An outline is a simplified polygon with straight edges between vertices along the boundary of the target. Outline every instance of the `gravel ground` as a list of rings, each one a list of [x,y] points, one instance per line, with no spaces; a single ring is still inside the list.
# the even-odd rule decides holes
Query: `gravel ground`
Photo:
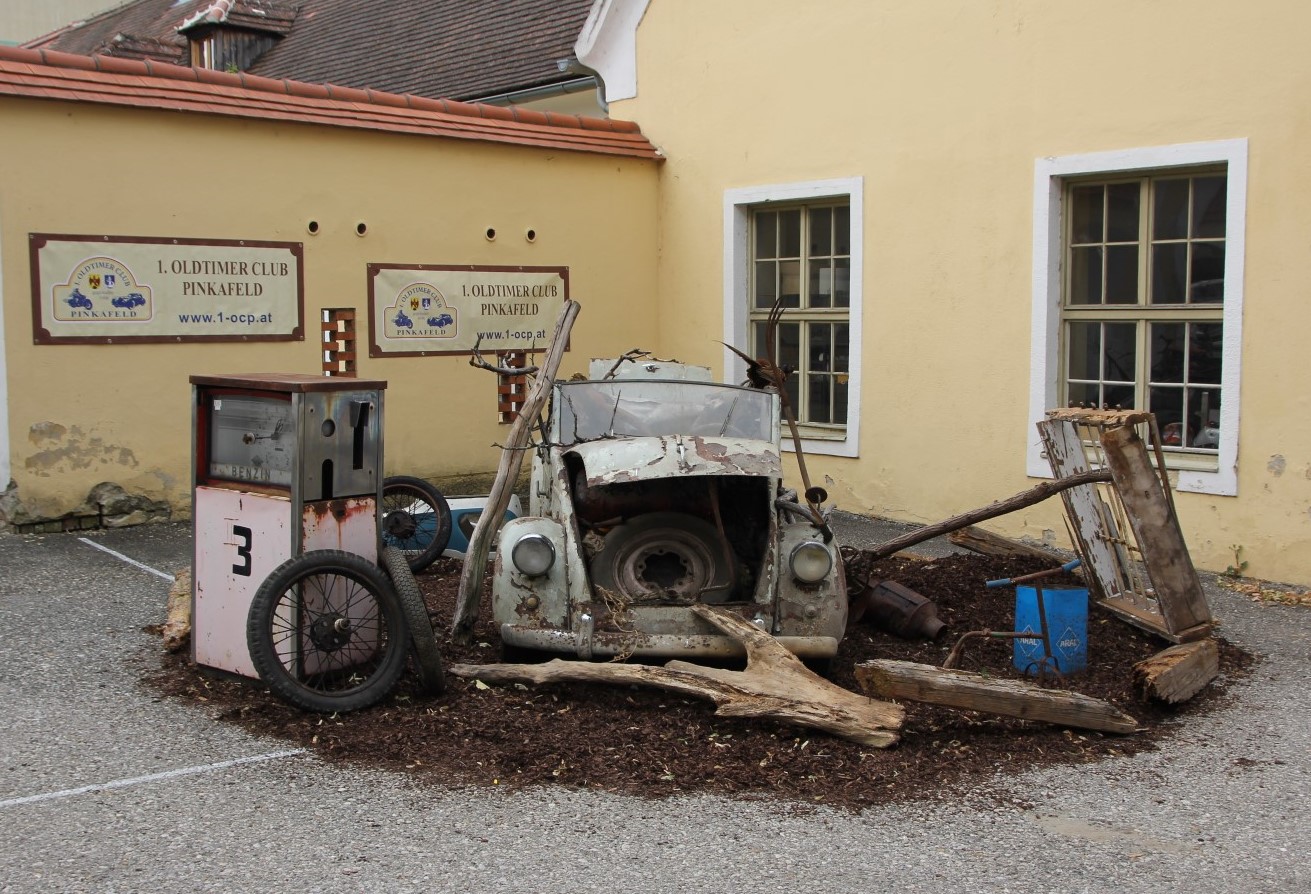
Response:
[[[1250,674],[1230,685],[1228,704],[1186,724],[1160,751],[994,779],[963,798],[888,805],[856,814],[770,802],[747,803],[700,796],[654,801],[560,789],[519,792],[419,788],[400,776],[326,764],[214,721],[206,711],[160,701],[138,682],[160,643],[140,628],[160,620],[168,581],[93,548],[75,535],[0,538],[0,818],[8,840],[0,853],[0,892],[324,892],[861,891],[1092,891],[1287,892],[1311,890],[1302,834],[1311,813],[1310,693],[1311,616],[1305,608],[1260,605],[1206,582],[1227,639],[1263,657]],[[160,526],[91,534],[86,538],[168,573],[188,564],[189,540],[185,526]],[[843,516],[836,527],[847,543],[878,542],[903,529]]]

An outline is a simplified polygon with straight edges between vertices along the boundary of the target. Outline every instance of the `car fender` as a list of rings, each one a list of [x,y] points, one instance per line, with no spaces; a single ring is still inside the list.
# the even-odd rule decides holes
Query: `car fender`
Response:
[[[493,614],[496,625],[510,624],[518,627],[566,629],[569,625],[571,604],[584,600],[582,591],[586,586],[586,574],[578,547],[563,525],[553,519],[537,516],[525,516],[505,522],[498,536],[493,583]],[[529,534],[537,534],[549,540],[555,551],[555,562],[544,575],[529,577],[515,567],[512,559],[514,546],[520,539]]]

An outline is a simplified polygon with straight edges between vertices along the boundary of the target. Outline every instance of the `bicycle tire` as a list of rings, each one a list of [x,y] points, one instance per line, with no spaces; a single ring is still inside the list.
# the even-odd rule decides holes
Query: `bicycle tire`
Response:
[[[422,593],[404,555],[396,548],[388,546],[384,548],[382,555],[382,566],[390,577],[406,619],[410,634],[412,650],[422,690],[428,694],[441,694],[445,689],[445,679],[441,654]]]
[[[383,482],[382,503],[378,511],[384,545],[396,548],[403,553],[410,568],[416,574],[428,568],[446,549],[451,535],[452,517],[448,502],[436,487],[423,479],[411,476],[387,476]]]

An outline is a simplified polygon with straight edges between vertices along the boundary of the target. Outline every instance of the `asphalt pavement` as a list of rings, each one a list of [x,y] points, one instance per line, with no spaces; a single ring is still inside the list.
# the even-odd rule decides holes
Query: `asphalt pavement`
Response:
[[[138,681],[156,663],[161,641],[141,628],[162,621],[171,572],[189,565],[189,530],[181,524],[62,535],[0,536],[0,827],[0,892],[609,892],[1086,892],[1311,892],[1305,830],[1311,827],[1311,673],[1311,610],[1258,604],[1206,582],[1224,637],[1263,657],[1250,676],[1229,683],[1224,705],[1202,717],[1186,718],[1160,750],[1132,757],[997,777],[965,796],[868,809],[860,814],[767,801],[740,802],[694,794],[661,802],[554,788],[519,793],[417,786],[404,776],[322,764],[312,755],[216,721],[205,708],[161,701]],[[844,539],[887,539],[898,527],[845,516],[838,528]]]

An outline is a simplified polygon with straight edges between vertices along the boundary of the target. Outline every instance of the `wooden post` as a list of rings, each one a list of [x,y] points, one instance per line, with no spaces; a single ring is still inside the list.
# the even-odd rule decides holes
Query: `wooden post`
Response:
[[[572,325],[580,309],[580,304],[566,299],[540,370],[518,416],[512,426],[501,456],[495,481],[469,543],[463,565],[452,628],[452,639],[465,645],[472,641],[488,558],[493,540],[500,527],[522,467],[522,461],[533,427],[547,400],[564,353]]]
[[[1091,470],[1070,477],[1042,483],[1028,490],[1001,501],[907,533],[871,549],[861,551],[862,557],[872,562],[885,558],[911,546],[966,527],[1034,504],[1064,490],[1082,485],[1111,480],[1110,472],[1103,470]]]

